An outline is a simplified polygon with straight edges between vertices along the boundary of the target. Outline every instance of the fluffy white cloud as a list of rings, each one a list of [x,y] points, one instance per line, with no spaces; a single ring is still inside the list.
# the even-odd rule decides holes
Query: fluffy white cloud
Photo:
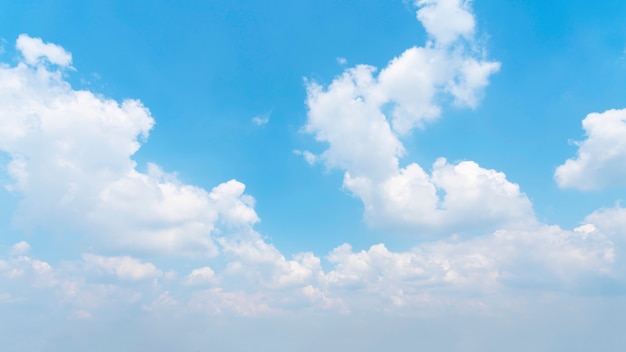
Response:
[[[82,258],[87,266],[90,270],[101,271],[107,274],[114,275],[123,280],[141,280],[159,277],[163,275],[162,271],[158,269],[151,263],[145,263],[135,258],[126,256],[118,257],[108,257],[89,254],[83,254]]]
[[[455,0],[417,1],[418,17],[433,40],[424,47],[410,48],[393,60],[377,75],[374,66],[360,65],[348,69],[326,88],[312,81],[307,83],[307,105],[309,110],[305,130],[315,136],[316,140],[327,143],[328,147],[320,156],[306,155],[307,160],[323,160],[328,167],[345,169],[344,186],[364,202],[366,220],[372,225],[407,229],[416,232],[448,232],[460,229],[495,228],[508,224],[521,224],[534,218],[531,204],[518,186],[507,181],[503,173],[481,168],[475,162],[462,162],[451,166],[443,158],[436,162],[430,175],[414,162],[402,168],[399,160],[406,153],[400,137],[409,133],[412,129],[440,116],[442,98],[451,97],[457,105],[475,107],[490,76],[499,69],[499,63],[483,60],[473,47],[474,21],[468,2]]]
[[[254,200],[243,193],[246,186],[234,180],[217,186],[211,192],[179,182],[174,175],[163,172],[157,165],[150,164],[146,173],[138,171],[132,157],[155,123],[149,111],[138,100],[126,100],[121,103],[84,90],[75,90],[64,80],[61,68],[45,65],[39,58],[64,66],[69,65],[71,56],[60,47],[52,44],[45,44],[39,39],[21,35],[16,44],[25,59],[14,67],[0,66],[0,150],[9,155],[10,160],[6,168],[13,182],[6,188],[22,196],[19,216],[24,224],[42,224],[51,228],[76,229],[111,247],[181,255],[215,256],[218,251],[211,236],[222,226],[229,227],[247,226],[259,220],[253,208]]]
[[[290,261],[276,248],[263,240],[259,234],[253,231],[249,231],[245,233],[241,233],[236,236],[223,237],[218,240],[229,263],[225,272],[230,275],[241,275],[248,278],[250,284],[264,288],[280,289],[305,286],[310,283],[317,282],[322,274],[320,259],[311,253],[307,252],[296,254]]]
[[[4,261],[0,255],[0,288],[0,293],[6,293],[15,300],[22,301],[30,294],[29,290],[49,290],[57,286],[59,282],[57,268],[53,268],[53,266],[46,261],[24,255],[15,255],[14,250],[9,250],[10,257]]]
[[[470,8],[470,0],[418,0],[414,3],[422,8],[417,11],[417,16],[424,26],[429,35],[433,37],[436,42],[443,45],[447,45],[461,37],[471,40],[473,36],[475,28],[475,21]]]
[[[477,304],[484,310],[493,311],[531,292],[541,295],[547,293],[566,296],[596,294],[600,284],[615,288],[626,287],[624,252],[626,210],[620,207],[598,211],[587,217],[584,225],[572,230],[538,224],[527,230],[500,230],[481,236],[465,238],[457,237],[420,244],[408,250],[394,251],[381,243],[356,252],[348,243],[335,248],[325,259],[326,270],[322,269],[322,260],[311,253],[301,253],[288,260],[273,246],[263,241],[257,233],[251,232],[220,238],[225,262],[216,269],[206,266],[195,269],[179,280],[172,274],[168,280],[149,280],[163,277],[163,271],[151,263],[127,256],[112,257],[84,254],[81,261],[65,261],[54,267],[42,260],[23,256],[12,256],[0,260],[0,283],[6,296],[13,300],[61,302],[71,317],[77,314],[100,315],[109,308],[120,304],[125,307],[142,307],[144,311],[156,313],[175,308],[179,315],[192,313],[238,315],[272,315],[287,311],[317,311],[321,309],[337,312],[386,312],[396,314],[417,314],[446,307],[473,307]],[[103,274],[109,275],[104,284],[99,277]]]
[[[585,222],[595,225],[592,230],[605,234],[614,245],[615,251],[615,269],[614,276],[621,280],[626,292],[626,277],[623,276],[626,271],[626,208],[617,207],[606,209],[601,209],[594,212],[585,218]]]
[[[354,252],[349,245],[345,244],[333,250],[327,258],[335,267],[326,274],[327,294],[343,297],[352,308],[359,309],[360,303],[377,301],[379,306],[399,306],[407,308],[418,308],[425,305],[438,305],[431,298],[436,297],[439,304],[463,302],[469,297],[479,295],[489,301],[489,296],[503,292],[508,288],[525,287],[548,291],[572,289],[581,290],[586,279],[590,277],[598,277],[626,279],[615,266],[615,248],[610,236],[589,224],[569,232],[554,226],[539,225],[530,231],[497,231],[489,235],[466,240],[449,240],[426,243],[405,252],[392,252],[383,244],[374,245],[367,250]]]
[[[209,266],[204,267],[192,270],[190,274],[185,278],[185,284],[190,285],[209,285],[217,283],[217,278],[214,272]]]
[[[383,243],[358,252],[346,244],[335,249],[324,259],[308,252],[286,256],[252,228],[259,219],[243,184],[233,179],[208,191],[185,183],[151,163],[146,172],[140,172],[131,158],[155,122],[138,100],[119,103],[85,91],[73,90],[58,71],[36,60],[0,67],[0,149],[11,157],[7,168],[13,181],[9,188],[23,197],[20,214],[26,220],[63,228],[76,228],[117,249],[173,254],[223,255],[179,278],[172,268],[161,268],[138,257],[83,254],[82,260],[53,263],[25,256],[30,246],[23,241],[13,246],[0,262],[0,301],[37,300],[62,304],[72,317],[88,319],[114,307],[142,307],[145,314],[157,314],[175,306],[179,313],[202,312],[212,314],[260,315],[302,309],[385,311],[408,312],[408,308],[472,302],[478,297],[487,305],[491,297],[517,286],[554,290],[579,287],[590,278],[623,281],[623,252],[616,247],[625,239],[623,209],[604,210],[588,216],[585,225],[571,231],[534,223],[530,202],[504,174],[469,161],[454,163],[439,158],[428,173],[415,163],[400,167],[404,148],[398,136],[440,113],[437,95],[449,94],[460,103],[472,106],[495,64],[473,59],[442,41],[440,45],[410,49],[375,77],[373,67],[359,66],[348,70],[327,88],[309,83],[309,131],[330,147],[320,158],[330,166],[345,169],[344,186],[364,201],[367,219],[375,224],[441,231],[464,228],[483,229],[481,237],[457,237],[422,244],[405,251],[391,251]],[[473,32],[462,26],[449,32],[466,39]],[[449,35],[431,28],[433,39]],[[100,282],[99,274],[106,274],[106,284]],[[406,91],[419,93],[414,100]],[[501,225],[505,229],[488,231]]]
[[[31,247],[28,243],[24,241],[20,241],[12,246],[9,253],[12,255],[21,255],[25,254],[30,251]]]
[[[26,63],[33,65],[40,63],[45,60],[53,64],[66,67],[70,65],[72,61],[72,56],[61,47],[51,43],[45,43],[39,38],[32,38],[25,34],[21,34],[17,40],[16,47],[22,54]]]
[[[441,158],[434,163],[431,175],[427,174],[419,165],[413,163],[404,168],[399,169],[398,173],[379,183],[374,182],[366,177],[352,177],[348,171],[344,179],[344,186],[362,199],[365,206],[365,218],[371,225],[429,231],[456,231],[467,229],[497,228],[501,226],[517,227],[534,223],[534,217],[531,203],[525,195],[520,192],[518,185],[509,182],[503,173],[482,168],[474,162],[468,161],[450,165],[445,159]],[[445,192],[442,197],[437,192]]]
[[[568,160],[555,170],[555,178],[559,186],[575,188],[582,190],[591,190],[614,186],[626,186],[626,109],[618,110],[613,109],[600,113],[592,113],[586,116],[582,123],[587,138],[583,141],[576,143],[578,147],[577,156]]]

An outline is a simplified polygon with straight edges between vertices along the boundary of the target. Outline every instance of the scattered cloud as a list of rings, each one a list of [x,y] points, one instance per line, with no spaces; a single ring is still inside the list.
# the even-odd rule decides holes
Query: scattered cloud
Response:
[[[0,255],[0,304],[26,301],[60,316],[57,320],[76,319],[82,323],[106,316],[125,316],[128,310],[149,318],[164,316],[171,321],[197,316],[285,316],[290,312],[359,312],[422,316],[451,307],[455,313],[469,311],[488,316],[500,314],[502,308],[526,311],[528,296],[557,301],[604,294],[602,289],[625,293],[626,210],[622,208],[601,209],[587,216],[579,227],[570,230],[537,222],[529,198],[502,172],[484,168],[474,161],[449,162],[440,157],[428,171],[416,163],[400,164],[406,152],[401,137],[439,117],[446,98],[459,106],[476,107],[490,76],[499,69],[499,63],[485,60],[473,39],[476,31],[468,0],[419,0],[417,15],[431,37],[424,47],[409,48],[380,71],[364,64],[348,68],[328,86],[307,82],[307,131],[329,146],[320,154],[296,150],[310,165],[319,162],[344,171],[343,186],[363,202],[368,223],[385,228],[402,228],[415,234],[435,232],[446,236],[403,250],[393,250],[382,242],[360,250],[345,242],[322,257],[308,251],[286,256],[254,229],[260,220],[242,182],[231,180],[207,189],[185,183],[153,163],[143,173],[132,158],[155,125],[149,110],[136,100],[117,101],[70,87],[61,70],[71,65],[71,55],[59,46],[21,34],[17,46],[24,59],[15,66],[0,66],[0,150],[10,156],[6,169],[12,181],[6,187],[20,198],[19,218],[25,223],[78,232],[99,245],[93,248],[123,255],[82,254],[81,259],[50,261],[32,256],[30,245],[22,240]],[[618,184],[624,177],[625,111],[615,110],[590,115],[582,122],[588,138],[579,144],[578,156],[557,169],[555,176],[561,186],[589,189]],[[194,266],[180,260],[180,256],[195,256]],[[260,126],[269,122],[269,115],[252,120]],[[472,236],[454,233],[474,229]],[[149,253],[150,262],[139,255]]]
[[[24,241],[20,241],[12,246],[9,253],[14,256],[19,255],[23,255],[29,252],[31,248],[31,247],[28,243]]]
[[[270,115],[269,113],[267,114],[256,116],[253,119],[252,117],[252,121],[255,125],[260,126],[266,125],[270,120]]]
[[[591,190],[617,186],[626,186],[626,109],[618,110],[614,109],[599,113],[590,113],[583,119],[582,124],[586,137],[582,142],[576,143],[578,149],[576,158],[571,158],[557,168],[554,175],[559,186],[565,188],[574,188],[582,190]]]
[[[343,57],[337,57],[337,59],[336,59],[338,64],[341,65],[346,65],[347,63],[347,59]]]
[[[192,270],[192,271],[187,277],[184,284],[191,285],[211,285],[216,283],[217,279],[215,273],[211,268],[207,266],[208,267],[204,267]]]
[[[430,175],[414,162],[404,168],[398,169],[398,173],[378,182],[366,176],[354,177],[348,171],[344,178],[344,187],[363,200],[365,208],[365,219],[373,226],[408,231],[415,234],[449,234],[454,232],[481,229],[513,228],[526,226],[535,222],[531,201],[519,190],[519,186],[508,181],[503,173],[483,168],[471,161],[450,164],[441,157],[434,164]]]
[[[38,294],[55,292],[54,299],[71,300],[68,313],[84,311],[91,315],[116,303],[137,307],[153,312],[177,306],[181,315],[202,312],[206,314],[248,315],[275,315],[283,311],[327,310],[338,313],[357,312],[384,312],[398,314],[418,314],[447,307],[471,307],[480,302],[480,312],[496,312],[507,301],[519,299],[518,295],[550,293],[567,297],[579,295],[597,295],[602,285],[619,290],[626,289],[624,239],[626,235],[624,229],[625,209],[618,207],[596,211],[587,217],[583,225],[572,230],[540,224],[525,230],[500,230],[467,239],[453,238],[423,243],[405,251],[392,251],[382,242],[364,250],[355,250],[347,243],[334,249],[323,259],[311,253],[299,253],[288,259],[272,245],[267,243],[255,232],[221,238],[224,256],[219,269],[203,266],[180,278],[172,274],[168,280],[151,280],[164,278],[163,270],[151,263],[127,256],[110,257],[83,253],[82,259],[74,262],[68,261],[54,267],[39,259],[23,256],[0,259],[0,280],[6,297],[41,300]],[[153,282],[148,286],[137,285],[147,281]],[[23,287],[32,287],[33,291],[25,292]],[[103,275],[109,279],[100,284]]]
[[[472,160],[449,165],[443,158],[436,162],[430,175],[414,162],[402,168],[399,162],[406,152],[400,137],[440,116],[442,98],[449,97],[460,106],[476,107],[490,76],[499,69],[500,63],[484,60],[474,39],[475,26],[468,2],[455,0],[433,1],[416,1],[418,7],[417,16],[424,26],[431,39],[424,47],[412,47],[394,59],[376,75],[377,68],[366,65],[358,65],[347,69],[326,88],[312,81],[307,82],[307,105],[309,110],[305,130],[315,136],[316,140],[328,143],[328,149],[316,157],[329,167],[345,170],[343,186],[364,202],[366,221],[375,226],[403,228],[414,233],[449,232],[461,229],[494,229],[504,226],[512,226],[534,221],[534,216],[530,202],[517,185],[508,181],[503,173],[482,168]]]
[[[293,150],[294,154],[298,155],[302,155],[307,163],[310,165],[313,165],[318,161],[319,157],[309,151],[305,150],[304,151],[298,150]]]
[[[90,254],[83,254],[82,258],[87,266],[97,271],[101,271],[107,274],[114,275],[123,280],[141,280],[159,277],[163,275],[162,271],[158,270],[152,263],[145,263],[135,258],[126,256],[120,257],[107,257]]]
[[[470,8],[471,4],[471,0],[416,0],[414,4],[420,8],[417,12],[417,16],[436,45],[446,46],[456,41],[461,37],[471,41],[475,31],[475,20]]]
[[[52,64],[58,65],[62,67],[70,67],[72,60],[72,56],[61,47],[57,45],[49,43],[45,43],[39,38],[32,38],[25,34],[21,34],[18,38],[16,44],[16,48],[20,51],[24,58],[24,60],[27,64],[34,65],[40,64],[46,61]]]

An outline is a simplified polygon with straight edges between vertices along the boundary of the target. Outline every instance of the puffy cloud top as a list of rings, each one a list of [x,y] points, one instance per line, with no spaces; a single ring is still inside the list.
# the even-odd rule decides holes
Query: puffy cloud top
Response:
[[[577,156],[569,159],[562,165],[557,168],[554,175],[559,186],[566,188],[576,188],[582,190],[591,190],[614,186],[626,186],[626,109],[618,110],[613,109],[600,113],[591,113],[581,122],[587,138],[581,142],[575,143],[578,147]]]
[[[72,61],[72,55],[59,46],[51,43],[45,43],[39,38],[32,38],[25,34],[21,34],[18,38],[16,44],[16,48],[22,53],[25,62],[31,65],[35,65],[45,61],[64,67],[70,66]]]

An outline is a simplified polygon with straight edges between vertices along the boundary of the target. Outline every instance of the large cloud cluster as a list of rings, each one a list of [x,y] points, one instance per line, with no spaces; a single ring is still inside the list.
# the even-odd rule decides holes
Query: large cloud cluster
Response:
[[[141,141],[146,139],[154,121],[148,110],[138,100],[126,100],[120,103],[85,90],[75,90],[63,79],[71,62],[71,55],[62,48],[22,34],[17,41],[17,47],[23,59],[16,67],[0,66],[0,150],[8,154],[11,159],[6,168],[13,182],[6,187],[22,197],[20,216],[25,223],[54,227],[73,228],[94,237],[107,246],[146,252],[213,256],[218,253],[212,235],[218,226],[248,226],[258,221],[251,197],[244,194],[244,185],[234,180],[221,184],[209,192],[194,186],[181,183],[174,175],[164,172],[155,164],[149,164],[147,172],[140,172],[131,157],[140,147]]]
[[[475,21],[468,1],[451,0],[447,1],[417,1],[417,17],[423,24],[430,38],[424,47],[411,47],[394,59],[377,74],[374,66],[360,65],[348,69],[326,87],[311,81],[307,86],[307,105],[309,109],[306,128],[318,141],[327,143],[328,147],[319,157],[328,167],[345,170],[343,186],[363,201],[366,219],[370,224],[387,228],[398,227],[418,234],[478,229],[494,229],[503,226],[519,226],[534,217],[530,202],[517,185],[508,181],[503,173],[483,168],[471,160],[450,165],[444,158],[435,161],[430,174],[414,162],[402,167],[400,161],[406,152],[400,137],[440,116],[442,111],[441,102],[452,99],[456,105],[475,107],[491,75],[499,69],[501,63],[486,60],[475,38]]]
[[[0,254],[0,304],[33,301],[54,307],[59,304],[75,319],[89,319],[98,314],[134,307],[145,314],[159,314],[163,312],[254,315],[306,310],[407,312],[448,306],[488,308],[490,304],[513,305],[515,287],[544,292],[574,291],[589,294],[586,283],[599,282],[618,289],[624,288],[624,208],[599,210],[585,219],[585,224],[572,230],[541,224],[535,219],[529,199],[501,172],[483,168],[473,161],[450,163],[442,158],[435,161],[429,174],[416,163],[399,166],[405,150],[399,138],[441,114],[440,101],[446,97],[460,105],[475,106],[490,76],[500,64],[484,60],[474,48],[475,22],[466,0],[422,1],[417,14],[431,38],[425,47],[410,48],[376,75],[373,67],[360,65],[347,70],[327,87],[309,82],[307,130],[329,146],[319,158],[329,166],[345,170],[344,186],[364,201],[367,221],[390,229],[396,226],[415,232],[426,231],[448,232],[473,229],[483,236],[449,236],[397,252],[380,243],[363,250],[354,250],[350,244],[342,244],[323,257],[307,252],[286,256],[253,228],[259,219],[243,184],[233,179],[208,190],[182,182],[153,163],[142,173],[132,158],[155,123],[149,111],[137,100],[118,102],[84,90],[75,90],[64,78],[71,66],[71,55],[62,48],[23,34],[16,43],[22,56],[17,66],[0,65],[0,150],[9,156],[6,169],[11,181],[7,187],[21,198],[19,219],[50,228],[71,229],[96,244],[73,258],[53,263],[31,254],[31,245],[21,241]],[[170,264],[194,256],[193,267]],[[614,111],[611,120],[619,125],[622,114]]]

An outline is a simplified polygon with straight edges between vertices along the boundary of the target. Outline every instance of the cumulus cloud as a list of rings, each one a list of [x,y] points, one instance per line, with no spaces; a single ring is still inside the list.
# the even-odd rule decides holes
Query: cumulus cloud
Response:
[[[455,50],[442,52],[442,45],[412,50],[400,64],[375,77],[373,67],[359,66],[349,69],[327,88],[311,83],[309,89],[309,126],[318,139],[330,142],[329,149],[315,159],[345,170],[344,186],[364,201],[368,220],[388,227],[397,224],[414,229],[441,229],[481,228],[482,237],[459,236],[420,244],[409,250],[394,251],[381,243],[359,251],[344,243],[323,258],[309,252],[284,255],[252,228],[258,221],[253,198],[245,194],[245,185],[233,179],[208,190],[184,183],[152,163],[141,173],[132,158],[155,123],[149,112],[139,101],[129,100],[120,103],[85,91],[74,91],[58,71],[38,60],[0,67],[0,149],[9,155],[8,172],[12,179],[9,189],[22,197],[21,217],[44,225],[75,228],[125,252],[137,250],[170,255],[201,254],[210,259],[179,276],[175,270],[128,255],[113,256],[85,253],[80,260],[53,263],[27,256],[30,245],[22,241],[9,249],[6,257],[0,255],[0,301],[26,300],[60,303],[70,317],[89,319],[109,310],[142,307],[145,314],[157,314],[176,307],[178,313],[231,314],[247,316],[283,313],[290,310],[373,311],[409,312],[412,308],[480,303],[490,305],[493,297],[520,286],[548,290],[581,289],[582,283],[595,279],[623,283],[623,252],[617,247],[625,239],[622,208],[603,210],[589,216],[582,227],[571,230],[534,223],[529,199],[501,173],[468,161],[453,163],[439,158],[428,172],[415,163],[400,167],[404,148],[398,136],[408,118],[425,106],[415,103],[395,84],[406,74],[418,77],[430,70],[418,71],[403,62],[420,62],[420,54],[452,58]],[[468,97],[478,79],[467,77],[431,91],[455,95],[453,87],[465,85],[471,88],[455,98],[471,105]],[[424,111],[438,114],[439,107],[431,100]],[[457,29],[459,37],[471,32]],[[526,226],[510,226],[523,221]]]
[[[83,254],[82,258],[87,266],[91,269],[98,271],[101,271],[107,274],[114,275],[123,280],[141,280],[159,277],[163,275],[162,271],[158,270],[152,263],[144,263],[138,259],[126,256],[120,257],[107,257],[90,254]]]
[[[78,230],[107,246],[138,251],[166,253],[172,255],[192,255],[215,256],[218,250],[211,236],[218,232],[220,225],[232,228],[249,225],[259,220],[253,208],[254,199],[244,194],[245,185],[233,180],[217,186],[211,192],[179,181],[174,174],[168,174],[154,164],[149,164],[147,173],[138,171],[132,156],[140,147],[154,124],[151,114],[138,100],[125,100],[120,103],[85,90],[73,90],[58,67],[46,65],[43,59],[60,66],[68,66],[72,56],[59,46],[52,44],[44,44],[41,39],[20,35],[16,44],[25,59],[14,67],[0,66],[0,150],[10,156],[6,169],[12,181],[6,188],[22,197],[19,216],[23,224],[39,224],[54,228],[70,228]]]
[[[471,307],[479,301],[481,310],[496,311],[506,303],[530,292],[569,296],[598,294],[599,284],[617,289],[626,288],[624,244],[626,240],[624,209],[618,207],[597,211],[587,217],[583,225],[572,230],[539,224],[525,230],[500,230],[470,238],[452,238],[420,244],[408,250],[395,251],[380,243],[363,250],[355,250],[348,244],[340,245],[322,259],[311,253],[299,253],[288,259],[273,246],[265,242],[254,232],[221,239],[225,263],[218,270],[208,266],[199,267],[180,279],[156,280],[148,287],[137,284],[163,277],[163,271],[151,263],[127,256],[110,257],[83,253],[82,260],[53,267],[45,261],[25,256],[0,259],[0,282],[6,294],[14,299],[41,299],[40,294],[64,301],[70,315],[79,310],[99,315],[111,305],[120,304],[131,307],[142,307],[145,311],[156,312],[176,307],[179,315],[197,312],[213,315],[273,315],[288,311],[326,310],[339,313],[356,312],[386,312],[394,314],[412,314],[449,307]],[[103,284],[97,278],[103,275],[108,278]],[[35,287],[24,296],[24,287]]]
[[[185,284],[190,285],[207,285],[216,284],[217,280],[215,273],[209,266],[204,267],[192,270],[190,274],[185,278]]]
[[[222,237],[219,242],[228,261],[226,272],[230,275],[237,275],[247,277],[250,283],[261,288],[270,288],[279,289],[301,286],[317,281],[322,273],[320,259],[312,253],[308,252],[296,254],[290,261],[274,246],[264,241],[258,233],[252,230],[246,233],[241,233],[236,236]]]
[[[430,175],[414,162],[405,167],[398,169],[398,173],[378,183],[364,176],[354,178],[348,171],[344,178],[344,186],[363,201],[365,208],[365,218],[370,224],[388,228],[422,230],[440,232],[445,231],[450,232],[471,229],[492,229],[504,226],[513,227],[524,226],[534,222],[534,216],[531,201],[519,190],[519,186],[508,181],[503,173],[481,167],[474,162],[468,161],[451,164],[441,157],[434,164]]]
[[[615,249],[609,234],[596,230],[593,225],[584,226],[569,232],[555,226],[540,225],[531,231],[517,231],[501,230],[488,235],[466,240],[447,240],[427,243],[404,252],[392,252],[383,244],[374,245],[370,249],[354,252],[347,243],[335,249],[328,255],[328,260],[336,266],[325,276],[333,294],[343,291],[342,295],[363,301],[377,300],[382,305],[413,308],[436,304],[430,297],[437,297],[440,304],[464,302],[467,297],[479,294],[484,297],[497,294],[508,288],[527,287],[542,291],[582,290],[587,277],[611,277],[620,272],[614,267]]]
[[[417,12],[417,17],[423,25],[430,36],[440,45],[447,45],[462,37],[471,40],[474,34],[475,26],[475,20],[470,8],[471,0],[418,0],[414,3],[421,8]]]
[[[614,245],[615,251],[615,270],[614,275],[623,281],[625,277],[620,277],[626,270],[626,209],[616,205],[616,207],[597,210],[585,218],[585,223],[592,224],[593,228],[588,229],[589,231],[605,233]],[[626,285],[623,285],[622,292],[626,292]]]
[[[432,39],[423,47],[412,47],[394,59],[376,75],[377,68],[361,64],[347,69],[326,87],[314,82],[307,82],[307,98],[308,114],[305,130],[315,136],[316,140],[327,143],[328,147],[316,160],[321,160],[329,167],[345,170],[343,186],[362,200],[365,208],[365,218],[371,225],[406,229],[416,233],[448,232],[460,229],[495,229],[501,226],[516,226],[533,220],[534,216],[530,202],[517,185],[508,181],[503,173],[482,168],[475,162],[467,161],[451,164],[443,159],[436,160],[430,174],[414,162],[402,167],[399,160],[407,154],[400,137],[440,116],[442,109],[440,103],[450,97],[456,105],[475,107],[491,75],[499,69],[500,63],[483,59],[474,40],[475,23],[468,1],[450,0],[426,0],[415,2],[418,7],[417,16]]]
[[[22,54],[26,63],[33,65],[40,63],[45,60],[50,63],[65,67],[70,66],[72,61],[72,55],[59,46],[51,43],[45,43],[39,38],[32,38],[25,34],[21,34],[18,38],[16,43],[16,47]]]
[[[571,158],[557,168],[554,175],[557,182],[560,187],[584,190],[592,190],[615,186],[626,186],[626,109],[618,110],[614,109],[599,113],[592,113],[583,118],[582,125],[587,138],[581,142],[576,143],[578,149],[576,158]]]
[[[10,254],[15,256],[16,255],[23,255],[30,251],[31,247],[28,243],[24,241],[20,241],[12,246],[10,250]]]

